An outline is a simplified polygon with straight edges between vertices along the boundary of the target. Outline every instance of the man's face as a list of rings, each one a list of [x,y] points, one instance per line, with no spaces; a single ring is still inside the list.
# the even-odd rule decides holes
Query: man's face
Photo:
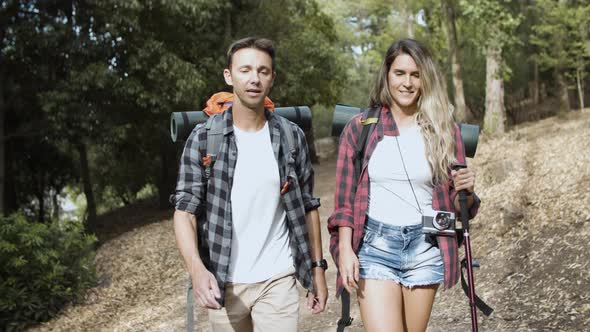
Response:
[[[251,48],[246,48],[236,51],[233,56],[231,68],[224,70],[224,74],[225,80],[228,85],[233,86],[234,93],[237,97],[234,101],[234,106],[244,106],[250,109],[257,110],[263,109],[264,99],[269,93],[274,81],[275,74],[272,68],[272,59],[266,52]]]

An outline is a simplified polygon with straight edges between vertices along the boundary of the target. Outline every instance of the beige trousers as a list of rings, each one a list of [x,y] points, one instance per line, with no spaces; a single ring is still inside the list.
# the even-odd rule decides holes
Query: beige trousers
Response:
[[[219,310],[208,309],[210,326],[213,332],[247,332],[251,331],[258,332],[276,331],[287,332],[297,332],[299,304],[299,295],[293,268],[268,280],[257,283],[248,284],[226,283],[225,307]]]

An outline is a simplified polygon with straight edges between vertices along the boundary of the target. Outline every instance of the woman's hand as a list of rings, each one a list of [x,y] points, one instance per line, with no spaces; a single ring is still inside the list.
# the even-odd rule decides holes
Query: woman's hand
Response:
[[[339,257],[339,269],[341,276],[343,280],[343,285],[348,292],[352,295],[352,289],[358,289],[359,273],[359,261],[350,244],[344,244],[340,246]]]
[[[457,170],[452,170],[451,173],[455,190],[458,192],[462,190],[466,190],[470,194],[474,192],[475,178],[475,174],[468,168],[464,168]]]

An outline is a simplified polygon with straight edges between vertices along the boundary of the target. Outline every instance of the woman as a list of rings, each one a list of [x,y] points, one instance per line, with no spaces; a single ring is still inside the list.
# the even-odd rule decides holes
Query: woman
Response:
[[[480,201],[474,193],[475,176],[469,168],[452,171],[452,165],[465,164],[465,156],[458,126],[453,122],[452,111],[444,81],[430,52],[420,43],[411,39],[403,39],[394,43],[387,51],[370,98],[370,106],[379,108],[378,121],[367,140],[360,176],[354,174],[354,152],[362,127],[360,114],[349,121],[341,136],[336,178],[335,210],[329,219],[332,256],[340,268],[337,280],[338,294],[345,288],[349,293],[356,289],[362,317],[366,331],[425,331],[439,283],[444,283],[444,288],[450,288],[457,282],[459,274],[457,234],[425,234],[422,225],[423,219],[434,216],[437,211],[460,212],[457,191],[467,191],[471,217],[475,215]]]

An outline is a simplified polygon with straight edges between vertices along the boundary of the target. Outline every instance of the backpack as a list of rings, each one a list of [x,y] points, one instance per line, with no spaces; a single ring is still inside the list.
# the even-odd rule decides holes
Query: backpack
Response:
[[[211,176],[211,170],[218,155],[224,138],[223,131],[223,120],[222,115],[214,114],[208,118],[205,124],[206,134],[206,141],[199,142],[199,147],[203,152],[202,163],[205,168],[205,178],[208,180]],[[296,170],[294,166],[300,147],[296,144],[291,122],[281,116],[275,115],[280,127],[281,133],[286,139],[289,150],[286,155],[287,164],[286,162],[285,174],[286,178],[293,177],[297,177]],[[187,331],[194,332],[194,301],[192,281],[189,275],[188,279],[187,296],[187,309],[186,325]],[[281,193],[284,193],[288,188],[289,180],[281,187]]]

